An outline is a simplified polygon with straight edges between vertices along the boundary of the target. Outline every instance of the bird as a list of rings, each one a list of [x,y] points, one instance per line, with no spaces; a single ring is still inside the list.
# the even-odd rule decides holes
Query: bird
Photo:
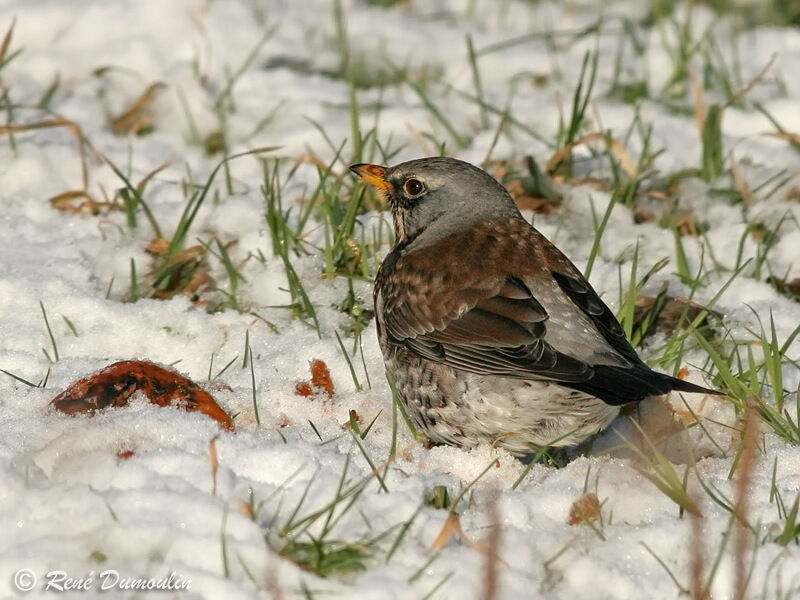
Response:
[[[717,394],[721,393],[650,369],[631,346],[620,323],[575,265],[523,217],[507,190],[487,172],[467,162],[447,157],[424,157],[388,167],[374,164],[355,164],[349,168],[389,204],[394,224],[395,242],[376,274],[373,294],[378,339],[388,375],[411,422],[433,442],[469,448],[484,444],[502,447],[522,458],[544,447],[565,448],[575,446],[607,427],[617,417],[621,406],[672,391]]]

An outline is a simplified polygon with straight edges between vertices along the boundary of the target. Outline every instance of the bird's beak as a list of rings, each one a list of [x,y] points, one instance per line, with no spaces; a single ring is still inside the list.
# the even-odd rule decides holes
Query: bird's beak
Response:
[[[394,189],[391,183],[388,182],[385,177],[386,167],[372,164],[358,164],[350,166],[350,170],[354,172],[365,183],[373,186],[384,192],[389,192]]]

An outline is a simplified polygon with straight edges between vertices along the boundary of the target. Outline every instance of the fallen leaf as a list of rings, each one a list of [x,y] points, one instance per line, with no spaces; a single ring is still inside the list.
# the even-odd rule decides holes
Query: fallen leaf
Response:
[[[110,124],[112,131],[117,135],[140,134],[152,129],[154,117],[151,107],[157,91],[165,85],[161,83],[153,83],[145,91],[128,109],[118,116],[113,119]]]
[[[792,280],[788,280],[784,278],[775,277],[774,275],[767,278],[767,282],[769,283],[779,292],[789,296],[795,300],[800,300],[800,278],[796,278]]]
[[[158,256],[162,256],[166,254],[169,249],[170,244],[169,240],[163,238],[157,237],[150,242],[145,249],[147,253]]]
[[[312,377],[311,382],[315,387],[324,389],[330,397],[334,392],[334,386],[330,376],[329,370],[325,362],[318,359],[316,359],[311,362],[310,368]]]
[[[305,397],[309,397],[313,395],[313,390],[310,384],[304,381],[296,384],[295,390],[295,394],[301,396]]]
[[[570,509],[567,523],[572,526],[592,521],[598,520],[600,517],[601,504],[596,494],[590,491],[582,496],[573,503]]]
[[[60,211],[77,214],[87,214],[96,215],[101,213],[104,209],[111,210],[121,210],[120,206],[111,202],[97,201],[86,190],[71,190],[59,194],[50,198],[51,206]]]
[[[734,180],[734,182],[740,194],[742,201],[745,206],[751,206],[754,202],[754,197],[752,189],[744,176],[741,169],[735,160],[731,159],[730,164],[730,170]]]
[[[77,381],[50,402],[58,410],[70,415],[86,413],[90,415],[109,406],[124,407],[136,392],[141,392],[154,404],[160,406],[176,406],[192,412],[201,412],[218,422],[224,429],[233,430],[233,423],[229,415],[221,409],[212,396],[192,381],[173,370],[165,368],[148,361],[123,361],[113,364],[98,372]]]
[[[456,513],[450,512],[440,532],[434,541],[431,546],[431,550],[435,552],[443,549],[451,537],[455,536],[464,542],[467,546],[475,548],[481,546],[469,538],[464,532],[460,522],[460,516]]]
[[[212,480],[212,495],[216,497],[217,489],[217,477],[219,462],[216,446],[216,442],[219,436],[214,436],[209,443],[209,453],[211,466]]]
[[[630,177],[634,177],[638,170],[634,162],[622,143],[618,139],[610,138],[604,133],[600,132],[593,132],[579,138],[572,143],[564,146],[551,156],[546,165],[546,169],[548,173],[554,173],[558,168],[571,154],[575,147],[593,142],[604,142],[610,146],[610,150],[615,156],[620,166],[626,173]]]

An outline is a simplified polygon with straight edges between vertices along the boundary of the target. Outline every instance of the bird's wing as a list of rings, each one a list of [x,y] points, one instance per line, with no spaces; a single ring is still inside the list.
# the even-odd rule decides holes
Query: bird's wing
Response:
[[[648,369],[629,344],[618,321],[577,269],[559,250],[526,223],[498,224],[494,222],[451,237],[441,243],[418,250],[392,252],[383,265],[376,284],[376,298],[380,298],[379,325],[393,342],[404,346],[420,356],[470,373],[557,382],[567,387],[585,392],[615,405],[665,393],[672,389],[694,392],[714,392]],[[512,236],[514,244],[500,244],[501,239]]]
[[[527,379],[545,379],[563,382],[582,382],[591,378],[593,371],[588,364],[564,353],[556,351],[545,339],[548,315],[522,281],[511,278],[506,280],[499,291],[476,302],[474,306],[442,328],[404,340],[405,346],[424,357],[458,369],[482,375],[497,375]]]
[[[587,363],[554,349],[545,339],[548,314],[523,281],[497,269],[508,260],[489,247],[483,248],[472,239],[452,240],[435,252],[415,252],[413,256],[396,253],[388,257],[379,276],[382,305],[382,327],[393,342],[401,344],[423,357],[462,370],[482,375],[498,375],[526,379],[543,379],[565,382],[581,382],[590,379],[594,371]],[[478,233],[472,232],[472,238],[482,239]]]
[[[560,288],[572,302],[592,323],[608,344],[613,352],[630,362],[630,366],[642,364],[641,360],[636,352],[630,344],[618,320],[609,308],[600,298],[580,272],[566,256],[538,232],[534,230],[534,237],[552,277]]]

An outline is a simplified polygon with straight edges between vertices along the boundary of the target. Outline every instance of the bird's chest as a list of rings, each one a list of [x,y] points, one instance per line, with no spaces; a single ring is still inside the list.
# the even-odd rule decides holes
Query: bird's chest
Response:
[[[382,286],[376,285],[374,292],[374,307],[377,333],[379,344],[385,357],[386,356],[388,341],[385,323],[385,293],[382,288]]]

